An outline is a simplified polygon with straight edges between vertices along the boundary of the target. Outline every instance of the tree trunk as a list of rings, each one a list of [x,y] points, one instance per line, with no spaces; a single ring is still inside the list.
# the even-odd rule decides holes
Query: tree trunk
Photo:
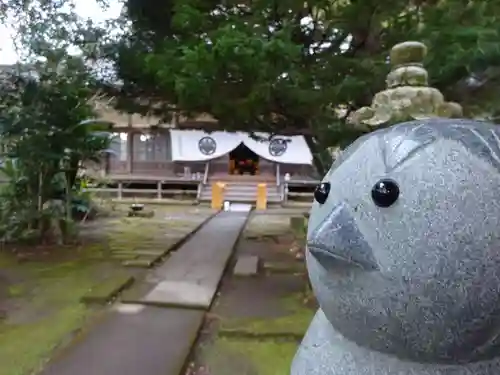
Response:
[[[43,207],[43,176],[42,172],[39,173],[38,184],[38,194],[37,199],[38,197],[37,205],[37,209],[39,214],[42,211]]]
[[[322,150],[320,146],[314,141],[313,136],[309,135],[305,135],[304,137],[313,157],[313,164],[317,171],[320,176],[324,176],[328,171],[331,165],[331,155],[329,163],[327,160],[327,156],[328,150]]]
[[[75,184],[79,166],[80,164],[80,159],[76,157],[72,157],[69,164],[69,168],[68,172],[66,172],[67,183],[69,184],[71,190],[73,188]]]

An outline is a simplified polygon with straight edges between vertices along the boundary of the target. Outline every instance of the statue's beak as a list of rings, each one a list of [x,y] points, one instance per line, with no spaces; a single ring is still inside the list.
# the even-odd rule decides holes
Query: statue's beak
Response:
[[[307,247],[310,252],[320,263],[336,261],[336,262],[343,263],[347,266],[356,266],[369,271],[377,270],[379,268],[371,247],[365,240],[349,210],[346,205],[342,203],[336,206],[314,230],[309,234],[308,238]]]

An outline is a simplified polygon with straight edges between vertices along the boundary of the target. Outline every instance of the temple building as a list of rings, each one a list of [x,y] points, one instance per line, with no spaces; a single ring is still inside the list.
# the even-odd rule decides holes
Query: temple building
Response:
[[[112,146],[113,153],[106,158],[101,169],[101,174],[113,188],[117,189],[120,197],[153,194],[158,198],[179,194],[195,194],[199,201],[210,200],[212,183],[221,182],[226,183],[225,199],[232,201],[254,201],[258,183],[267,183],[268,202],[278,203],[286,201],[290,194],[309,195],[317,180],[311,152],[303,136],[282,136],[276,135],[271,138],[266,133],[256,133],[259,139],[247,133],[238,132],[211,131],[184,129],[193,127],[193,121],[197,123],[195,127],[204,124],[206,129],[213,129],[217,123],[206,116],[201,116],[195,120],[179,119],[173,124],[150,126],[158,122],[153,119],[136,116],[121,115],[109,109],[103,112],[103,119],[113,123],[114,139]]]

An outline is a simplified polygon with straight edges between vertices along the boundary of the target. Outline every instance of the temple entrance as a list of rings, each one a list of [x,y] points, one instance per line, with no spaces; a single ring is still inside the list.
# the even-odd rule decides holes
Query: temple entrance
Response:
[[[229,174],[237,174],[241,175],[246,174],[255,175],[259,173],[259,156],[242,143],[241,142],[239,146],[229,153]]]

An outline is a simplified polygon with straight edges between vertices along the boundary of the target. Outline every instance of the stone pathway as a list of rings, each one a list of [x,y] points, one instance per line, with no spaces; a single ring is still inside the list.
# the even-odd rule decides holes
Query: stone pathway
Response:
[[[151,277],[156,280],[157,286],[142,298],[143,304],[121,304],[116,306],[105,318],[48,365],[40,375],[178,375],[182,369],[203,321],[205,310],[209,308],[216,293],[219,283],[239,236],[245,225],[249,212],[221,212],[208,222],[161,266],[154,270]]]
[[[279,236],[283,243],[276,244],[273,240],[260,237],[249,239],[243,235],[238,244],[237,255],[240,262],[240,269],[236,265],[233,273],[227,272],[218,293],[218,297],[211,307],[210,319],[206,319],[197,344],[192,353],[190,366],[184,375],[289,375],[292,361],[300,340],[316,311],[314,304],[309,307],[304,304],[304,294],[306,282],[305,275],[275,273],[262,270],[255,276],[245,272],[254,269],[257,256],[263,264],[278,260],[293,267],[297,262],[288,250],[292,240],[287,238],[286,233]],[[275,233],[279,227],[277,217],[253,213],[252,219],[248,222],[247,227],[255,226],[256,222],[260,228],[270,227]],[[286,217],[282,222],[282,231],[289,227]]]
[[[154,270],[153,275],[156,279],[158,285],[142,299],[140,303],[162,306],[176,306],[209,309],[228,261],[233,252],[237,240],[246,222],[248,212],[222,212],[208,223],[178,251],[174,253],[166,263]]]
[[[48,375],[178,375],[182,370],[184,359],[190,350],[192,343],[203,320],[204,313],[200,311],[183,309],[168,309],[135,305],[119,305],[101,322],[65,352],[53,361],[42,374]]]

